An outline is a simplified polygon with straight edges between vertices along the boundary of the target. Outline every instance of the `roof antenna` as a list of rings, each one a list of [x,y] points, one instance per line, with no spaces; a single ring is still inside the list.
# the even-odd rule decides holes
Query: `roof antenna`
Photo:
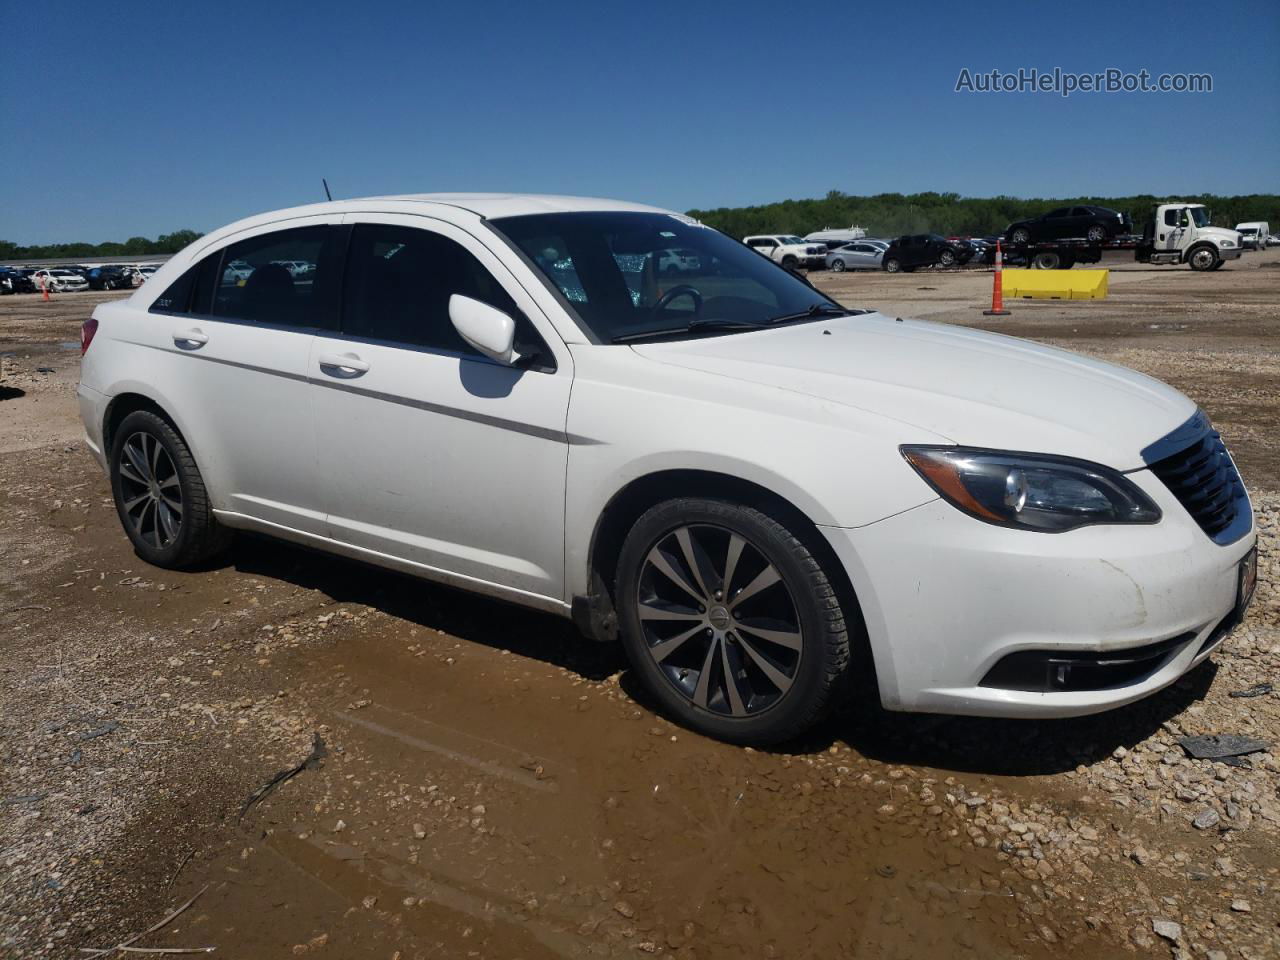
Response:
[[[326,179],[322,177],[322,184],[323,184],[327,199],[332,203],[332,198],[330,190]]]

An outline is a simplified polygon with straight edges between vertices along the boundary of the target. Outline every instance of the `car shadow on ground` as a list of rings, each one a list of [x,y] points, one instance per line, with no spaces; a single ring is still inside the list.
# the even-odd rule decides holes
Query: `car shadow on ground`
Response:
[[[15,399],[25,396],[25,391],[19,388],[13,387],[0,386],[0,401]]]
[[[597,643],[583,637],[569,620],[348,559],[265,538],[241,534],[232,552],[231,565],[239,572],[284,581],[303,588],[320,591],[338,603],[362,604],[425,628],[443,631],[457,638],[562,667],[593,681],[603,680],[623,668],[625,657],[618,645]]]
[[[944,771],[1020,777],[1057,774],[1106,759],[1119,747],[1133,748],[1206,695],[1218,669],[1210,659],[1164,690],[1126,707],[1087,717],[1057,720],[1021,720],[898,713],[884,710],[867,684],[852,683],[839,694],[841,703],[832,716],[800,739],[773,748],[776,753],[795,755],[819,753],[843,742],[865,757],[887,764],[922,766]],[[337,603],[363,604],[422,627],[442,631],[458,638],[564,668],[595,682],[622,671],[622,690],[645,708],[660,714],[663,710],[627,665],[620,645],[596,643],[582,636],[569,620],[276,540],[242,534],[230,558],[236,571],[271,578],[323,593]]]

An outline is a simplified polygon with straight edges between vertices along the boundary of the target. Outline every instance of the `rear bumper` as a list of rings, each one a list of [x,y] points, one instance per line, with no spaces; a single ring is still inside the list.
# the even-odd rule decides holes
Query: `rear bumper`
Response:
[[[111,398],[82,384],[78,384],[77,395],[81,419],[85,430],[86,443],[104,471],[107,465],[102,433],[106,409]]]
[[[884,704],[888,709],[987,716],[1062,717],[1101,712],[1138,700],[1168,685],[1209,656],[1233,626],[1239,563],[1256,542],[1256,530],[1223,547],[1210,540],[1156,478],[1146,471],[1131,476],[1160,505],[1165,517],[1153,526],[1095,526],[1055,535],[1011,530],[975,521],[940,500],[859,529],[822,528],[849,573],[864,615]],[[1085,665],[1063,688],[1009,679],[1008,657],[1020,653],[1029,658],[1072,660]],[[1142,659],[1099,680],[1097,665]]]

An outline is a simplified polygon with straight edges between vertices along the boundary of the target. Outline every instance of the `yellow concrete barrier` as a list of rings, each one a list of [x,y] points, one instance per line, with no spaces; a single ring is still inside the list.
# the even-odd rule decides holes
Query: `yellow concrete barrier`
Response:
[[[1108,269],[1067,270],[1011,269],[1005,268],[1003,272],[1002,289],[1004,298],[1080,300],[1105,298],[1108,291]]]

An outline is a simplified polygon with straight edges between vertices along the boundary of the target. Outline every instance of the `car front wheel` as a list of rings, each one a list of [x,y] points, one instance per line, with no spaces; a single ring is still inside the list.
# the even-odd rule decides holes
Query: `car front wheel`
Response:
[[[1106,228],[1099,224],[1096,224],[1089,227],[1086,234],[1087,239],[1092,242],[1103,242],[1106,238]]]
[[[902,267],[900,260],[896,258],[889,258],[883,261],[883,267],[886,272],[893,273],[897,273],[901,271]]]
[[[1010,242],[1017,244],[1025,244],[1030,242],[1030,233],[1028,229],[1023,226],[1012,231],[1010,235]]]
[[[841,259],[836,259],[831,262],[830,269],[834,272],[844,272],[846,268],[845,262]]]
[[[151,565],[179,570],[201,564],[221,553],[229,545],[230,531],[217,522],[201,475],[185,441],[168,422],[154,412],[143,410],[128,414],[115,430],[109,459],[112,490],[119,518],[138,555]]]
[[[654,506],[638,520],[627,537],[620,556],[616,582],[622,637],[631,665],[667,712],[696,731],[730,742],[765,744],[792,739],[818,720],[826,710],[849,662],[849,643],[844,614],[832,582],[819,561],[791,529],[756,508],[715,499],[679,498]]]

